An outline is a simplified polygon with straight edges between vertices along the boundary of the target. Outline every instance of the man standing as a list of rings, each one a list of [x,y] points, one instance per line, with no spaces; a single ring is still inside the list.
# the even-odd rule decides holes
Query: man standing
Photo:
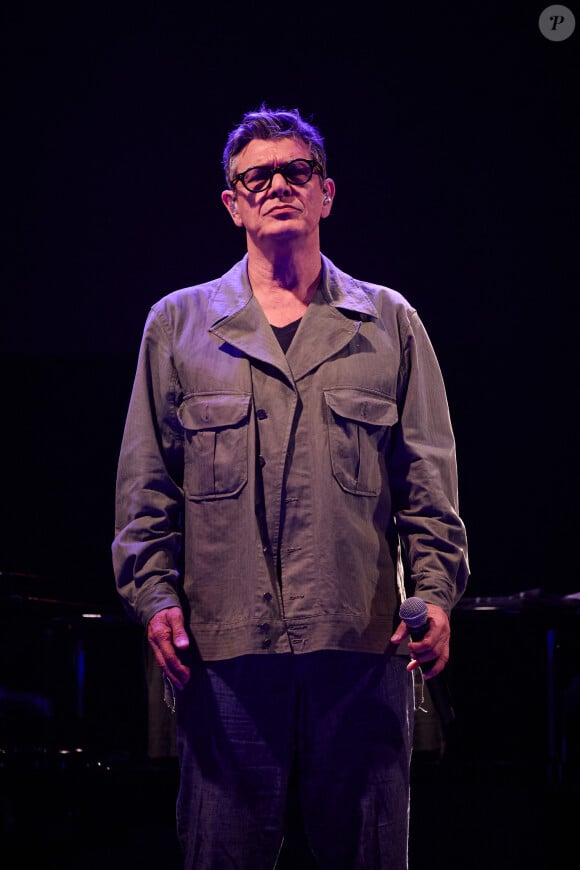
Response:
[[[289,778],[295,776],[306,837],[316,866],[328,870],[403,870],[407,865],[409,782],[413,719],[413,668],[435,659],[429,677],[441,672],[449,658],[449,614],[468,578],[466,534],[457,510],[455,447],[442,377],[431,343],[414,308],[396,291],[349,277],[320,252],[319,225],[331,212],[336,184],[327,175],[322,134],[296,110],[259,108],[231,132],[223,154],[227,187],[221,198],[235,225],[245,232],[248,254],[220,278],[170,294],[153,306],[145,328],[119,461],[113,556],[118,589],[130,612],[143,624],[175,706],[180,779],[176,823],[187,868],[273,869],[282,846]],[[399,649],[408,632],[398,618],[399,605],[408,592],[427,601],[429,629],[422,640]]]

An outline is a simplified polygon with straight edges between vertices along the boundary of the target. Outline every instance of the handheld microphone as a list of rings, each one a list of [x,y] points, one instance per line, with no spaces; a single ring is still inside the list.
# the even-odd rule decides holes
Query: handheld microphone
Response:
[[[451,737],[451,729],[455,722],[455,713],[451,701],[449,690],[443,675],[439,674],[427,680],[428,690],[441,723],[446,738]],[[428,631],[428,609],[424,600],[417,597],[409,597],[401,604],[399,615],[409,629],[412,641],[421,640]],[[420,663],[421,670],[426,673],[434,665],[435,661]]]

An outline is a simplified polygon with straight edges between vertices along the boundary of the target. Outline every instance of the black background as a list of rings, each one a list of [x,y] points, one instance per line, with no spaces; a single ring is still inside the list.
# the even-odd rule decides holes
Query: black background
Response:
[[[150,304],[170,290],[218,276],[243,254],[244,240],[221,206],[221,153],[228,132],[245,111],[261,104],[297,107],[323,129],[337,193],[333,213],[322,226],[322,248],[344,271],[400,290],[418,308],[436,348],[446,380],[457,441],[461,508],[470,539],[472,577],[469,596],[506,595],[537,588],[560,594],[579,591],[576,549],[577,435],[578,32],[560,44],[543,38],[536,23],[543,4],[493,2],[485,4],[359,4],[343,7],[220,5],[207,9],[124,12],[111,8],[6,12],[2,35],[4,247],[0,328],[2,403],[2,507],[0,571],[19,579],[37,575],[66,598],[116,602],[110,559],[115,467],[141,333]]]
[[[456,765],[432,769],[417,746],[410,853],[416,870],[442,858],[448,867],[553,867],[566,860],[578,815],[580,772],[577,610],[562,607],[562,597],[580,591],[577,551],[578,245],[578,30],[565,42],[549,42],[537,28],[543,5],[526,2],[358,3],[349,5],[191,4],[161,8],[94,5],[4,8],[0,26],[3,242],[0,321],[1,449],[0,584],[0,770],[0,833],[14,848],[14,867],[31,851],[33,860],[73,867],[173,866],[175,769],[167,777],[147,748],[166,710],[148,685],[141,628],[129,625],[116,596],[110,559],[116,463],[143,325],[150,305],[166,292],[220,275],[244,253],[244,241],[221,205],[221,151],[230,128],[260,103],[301,108],[323,131],[337,193],[331,217],[322,224],[322,250],[348,273],[398,289],[416,306],[432,337],[445,377],[457,441],[461,508],[470,541],[472,578],[454,624],[449,675],[462,734]],[[472,608],[473,599],[498,596],[507,603],[494,612]],[[102,620],[85,619],[86,603],[99,605]],[[62,745],[84,750],[61,756]]]

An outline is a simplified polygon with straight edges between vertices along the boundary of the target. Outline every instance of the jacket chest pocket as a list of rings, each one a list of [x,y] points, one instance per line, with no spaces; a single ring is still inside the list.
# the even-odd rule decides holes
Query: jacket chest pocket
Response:
[[[245,485],[248,478],[248,446],[251,395],[247,394],[213,393],[201,393],[185,397],[177,412],[178,418],[185,431],[184,486],[186,496],[193,500],[215,499],[236,495]]]
[[[323,390],[327,409],[327,417],[330,457],[334,477],[345,491],[358,495],[373,496],[379,494],[382,484],[381,462],[379,455],[380,445],[387,430],[398,421],[397,403],[389,397],[369,390],[345,387]]]

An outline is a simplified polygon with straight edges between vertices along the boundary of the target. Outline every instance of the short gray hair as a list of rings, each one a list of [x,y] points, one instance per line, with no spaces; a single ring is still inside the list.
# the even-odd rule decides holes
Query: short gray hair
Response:
[[[303,141],[309,149],[312,159],[316,160],[322,168],[322,178],[326,178],[326,156],[323,137],[318,128],[302,117],[298,109],[270,108],[263,103],[259,109],[245,114],[241,122],[230,132],[223,154],[223,167],[227,186],[231,188],[231,182],[234,175],[235,161],[236,157],[252,140],[259,139],[263,140],[289,138],[295,138]]]

